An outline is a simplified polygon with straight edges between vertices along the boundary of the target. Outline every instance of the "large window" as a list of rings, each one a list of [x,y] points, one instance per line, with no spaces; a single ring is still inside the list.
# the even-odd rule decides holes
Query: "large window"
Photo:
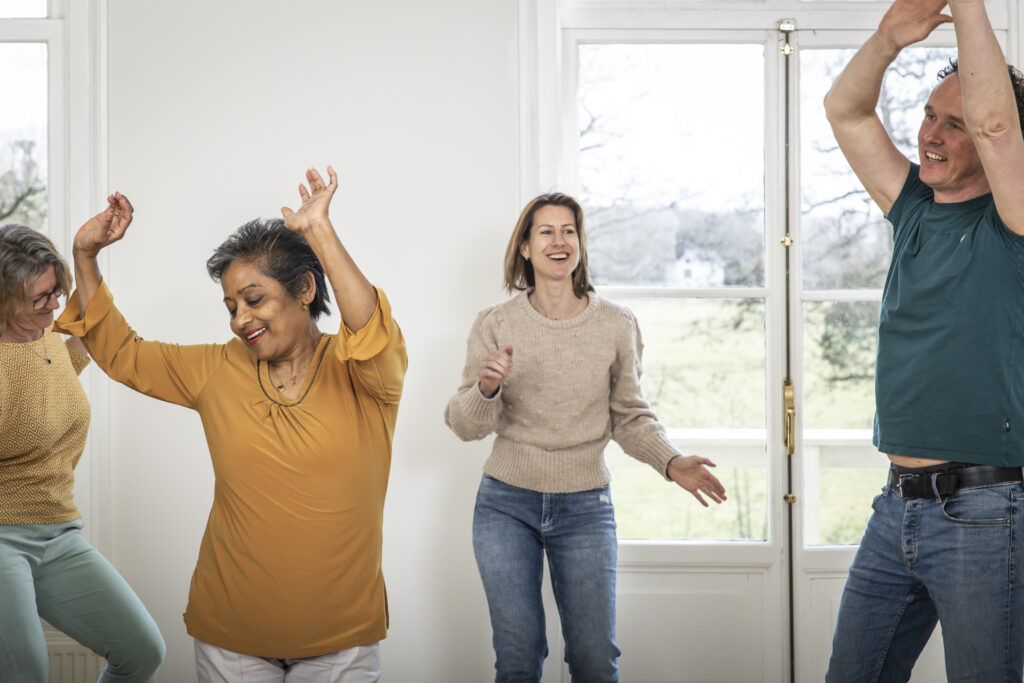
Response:
[[[758,540],[766,538],[765,361],[764,242],[765,231],[763,86],[765,69],[761,44],[593,44],[578,47],[578,173],[580,194],[587,213],[588,250],[594,283],[636,313],[645,339],[643,391],[676,442],[718,462],[716,473],[729,489],[730,504],[705,512],[678,488],[665,486],[647,467],[611,448],[609,458],[621,538],[685,538]]]
[[[821,102],[830,85],[855,52],[851,49],[804,49],[800,60],[801,231],[804,246],[802,275],[803,323],[804,488],[806,495],[804,539],[806,545],[858,544],[871,511],[867,504],[881,487],[879,473],[886,461],[870,444],[874,411],[874,369],[879,303],[892,247],[891,229],[844,159],[824,116]],[[916,135],[923,113],[923,105],[936,82],[936,73],[956,54],[952,48],[914,47],[904,50],[886,74],[877,112],[895,143],[907,157],[916,160]]]
[[[591,271],[599,294],[633,309],[640,323],[644,344],[642,389],[681,452],[714,459],[730,500],[704,510],[685,492],[611,446],[607,453],[620,540],[618,596],[628,647],[656,641],[658,633],[678,632],[682,643],[741,641],[752,670],[662,670],[633,658],[624,680],[821,680],[847,569],[886,474],[887,460],[871,444],[874,409],[874,361],[880,298],[891,250],[891,230],[846,163],[824,118],[822,98],[855,49],[872,35],[889,3],[834,0],[707,1],[562,0],[534,5],[536,62],[520,59],[527,97],[522,100],[524,197],[555,187],[579,194],[586,212]],[[942,25],[922,45],[907,49],[886,75],[878,113],[902,152],[914,159],[923,103],[936,82],[934,74],[954,52],[953,28]],[[988,0],[989,17],[1003,46],[1016,49],[1017,2]],[[941,649],[929,647],[914,673],[923,680],[943,679]],[[696,613],[721,615],[718,626],[686,618]],[[699,660],[709,645],[686,650],[687,661]]]
[[[48,87],[47,46],[45,42],[0,42],[0,92],[5,93],[3,115],[0,119],[0,223],[17,222],[45,231],[47,226],[48,110]]]
[[[102,51],[94,48],[96,30],[103,25],[102,4],[96,0],[3,0],[0,4],[0,91],[4,96],[0,121],[0,224],[18,222],[47,234],[65,256],[70,253],[71,227],[96,211],[96,202],[103,198],[107,183],[97,159],[105,141],[98,103],[103,91]],[[104,441],[107,425],[99,418],[93,424],[83,457],[76,469],[75,501],[90,521],[86,532],[93,543],[103,548],[108,510],[103,495],[94,496],[94,483],[107,481],[105,454],[93,457],[93,444]],[[87,370],[81,378],[94,407],[94,417],[102,410],[105,380],[92,381],[93,371]]]

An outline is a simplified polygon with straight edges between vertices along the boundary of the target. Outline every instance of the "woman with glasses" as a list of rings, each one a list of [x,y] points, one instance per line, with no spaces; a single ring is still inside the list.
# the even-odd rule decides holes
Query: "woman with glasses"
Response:
[[[46,236],[18,224],[0,226],[0,677],[6,683],[35,683],[49,679],[48,653],[40,617],[108,660],[99,682],[150,682],[164,657],[165,645],[154,621],[126,581],[82,536],[83,520],[73,500],[74,469],[82,453],[90,420],[90,406],[77,376],[90,361],[82,344],[77,338],[65,340],[51,329],[60,297],[71,288],[70,270]]]

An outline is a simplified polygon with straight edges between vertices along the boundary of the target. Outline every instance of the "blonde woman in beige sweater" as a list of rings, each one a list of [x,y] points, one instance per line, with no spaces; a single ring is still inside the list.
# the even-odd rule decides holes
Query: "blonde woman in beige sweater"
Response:
[[[541,593],[544,554],[548,561],[566,645],[565,655],[573,680],[594,683],[618,680],[615,635],[615,587],[617,556],[614,513],[609,492],[610,475],[603,459],[603,449],[612,438],[629,454],[691,493],[703,505],[726,500],[724,487],[706,467],[715,465],[706,458],[680,455],[642,395],[639,383],[642,345],[636,319],[629,310],[597,296],[589,280],[582,208],[571,196],[556,193],[537,196],[523,209],[505,254],[505,287],[516,297],[480,312],[470,334],[461,386],[446,408],[446,424],[464,441],[497,433],[477,496],[473,528],[474,551],[488,601],[496,660],[496,683],[540,680],[547,649]]]

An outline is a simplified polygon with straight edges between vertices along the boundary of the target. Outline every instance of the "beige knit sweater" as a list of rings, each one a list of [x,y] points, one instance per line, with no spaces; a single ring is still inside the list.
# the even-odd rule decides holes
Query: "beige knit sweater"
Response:
[[[615,440],[627,454],[654,467],[664,478],[668,462],[678,453],[642,395],[640,385],[642,343],[638,324],[631,311],[593,294],[583,312],[571,319],[556,321],[545,318],[530,305],[526,291],[506,302],[483,310],[478,316],[469,335],[467,357],[460,388],[446,406],[445,422],[461,440],[476,440],[496,431],[492,452],[484,466],[484,473],[508,484],[546,493],[574,492],[601,487],[611,480],[604,462],[603,451],[610,438]],[[484,397],[479,388],[477,372],[484,356],[505,346],[513,347],[513,369],[493,398]]]

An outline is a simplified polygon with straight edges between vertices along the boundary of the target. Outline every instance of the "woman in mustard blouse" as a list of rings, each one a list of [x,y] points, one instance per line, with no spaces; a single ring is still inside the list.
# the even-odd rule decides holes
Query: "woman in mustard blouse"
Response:
[[[96,258],[101,249],[120,239],[131,220],[132,206],[120,193],[108,198],[109,207],[80,228],[73,247],[78,288],[59,322],[61,329],[81,337],[96,361],[112,378],[147,395],[197,410],[202,420],[215,474],[214,501],[190,587],[185,623],[195,643],[199,682],[237,680],[241,671],[263,671],[261,680],[276,680],[377,681],[380,667],[378,642],[386,635],[387,607],[381,564],[381,526],[394,429],[407,361],[404,341],[383,292],[370,284],[344,248],[327,215],[338,181],[331,167],[327,185],[312,168],[306,175],[310,187],[300,186],[301,208],[282,210],[284,220],[255,220],[241,227],[217,249],[206,265],[211,276],[220,281],[234,339],[224,344],[180,345],[144,341],[125,323],[100,275]],[[343,321],[337,334],[323,334],[316,323],[330,301],[325,276],[334,292]]]

